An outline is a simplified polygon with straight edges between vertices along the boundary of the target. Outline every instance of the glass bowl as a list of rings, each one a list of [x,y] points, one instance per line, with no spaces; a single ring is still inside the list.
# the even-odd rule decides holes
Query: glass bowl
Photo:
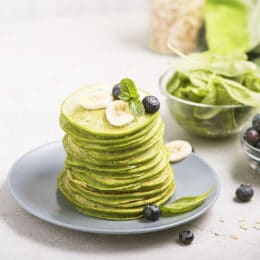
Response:
[[[241,132],[240,138],[241,142],[241,145],[246,158],[247,158],[251,167],[255,172],[260,173],[260,149],[255,148],[246,141],[245,136],[246,131],[249,127],[245,128],[244,127],[242,131]]]
[[[167,104],[172,116],[179,125],[186,130],[193,134],[204,137],[215,138],[226,137],[240,132],[249,119],[256,113],[257,109],[253,107],[242,105],[210,105],[199,103],[197,103],[178,98],[168,93],[167,88],[167,83],[168,81],[174,73],[174,69],[170,69],[163,73],[159,80],[159,85],[162,92],[166,99]]]

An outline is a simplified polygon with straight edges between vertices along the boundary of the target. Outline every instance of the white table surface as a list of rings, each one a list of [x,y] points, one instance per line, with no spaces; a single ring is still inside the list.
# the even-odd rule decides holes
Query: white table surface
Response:
[[[164,71],[170,58],[150,52],[147,47],[148,35],[148,17],[143,14],[90,15],[31,22],[2,23],[0,29],[0,134],[0,259],[74,259],[223,259],[260,259],[260,231],[253,228],[253,224],[260,219],[260,177],[253,174],[242,154],[238,136],[223,140],[207,140],[188,135],[172,121],[163,98],[160,94],[157,83],[159,75]],[[166,127],[165,140],[178,139],[188,140],[196,148],[196,153],[206,159],[220,176],[222,188],[218,201],[205,215],[189,224],[167,231],[142,235],[118,236],[97,235],[73,231],[52,225],[33,217],[18,206],[8,192],[6,180],[9,168],[18,156],[36,146],[61,138],[63,134],[58,125],[59,108],[63,99],[76,88],[93,82],[118,81],[124,77],[130,77],[136,81],[137,85],[148,90],[161,99],[161,111]],[[233,201],[235,189],[242,183],[252,183],[256,194],[250,203],[241,204]],[[178,232],[184,229],[191,229],[195,234],[195,239],[191,246],[182,246],[176,242]],[[248,230],[240,229],[238,220],[242,217],[247,221]],[[230,238],[231,233],[236,235],[240,238],[236,241]],[[216,236],[212,232],[219,232],[221,236]],[[223,223],[218,221],[224,219]]]

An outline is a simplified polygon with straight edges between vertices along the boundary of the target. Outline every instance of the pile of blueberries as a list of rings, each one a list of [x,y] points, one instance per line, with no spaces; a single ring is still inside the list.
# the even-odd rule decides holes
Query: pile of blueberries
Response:
[[[260,149],[260,112],[253,117],[252,123],[252,127],[248,128],[245,134],[244,138],[246,142],[258,149]]]

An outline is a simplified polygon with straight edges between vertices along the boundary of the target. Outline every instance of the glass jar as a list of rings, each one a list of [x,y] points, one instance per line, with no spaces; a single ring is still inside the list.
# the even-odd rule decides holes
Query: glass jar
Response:
[[[151,23],[150,44],[150,48],[155,51],[160,53],[167,54],[172,54],[171,50],[166,46],[169,44],[184,53],[188,53],[194,51],[196,47],[197,43],[198,35],[203,23],[203,14],[204,0],[151,0]]]

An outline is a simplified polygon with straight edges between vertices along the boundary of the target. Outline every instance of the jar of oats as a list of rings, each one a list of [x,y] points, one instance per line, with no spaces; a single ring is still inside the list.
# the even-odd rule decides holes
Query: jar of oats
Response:
[[[151,21],[150,44],[151,49],[160,53],[167,54],[172,54],[171,50],[167,47],[168,43],[182,52],[187,53],[191,52],[195,50],[198,38],[198,35],[203,23],[203,12],[204,0],[151,0]]]

